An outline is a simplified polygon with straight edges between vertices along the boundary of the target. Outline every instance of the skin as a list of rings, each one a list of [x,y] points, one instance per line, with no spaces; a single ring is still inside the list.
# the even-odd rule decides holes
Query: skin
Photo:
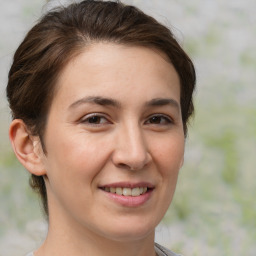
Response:
[[[49,230],[45,243],[35,252],[35,256],[48,255],[90,255],[97,256],[101,255],[154,256],[154,229],[162,219],[172,200],[176,185],[179,170],[183,163],[184,147],[184,136],[180,106],[180,84],[178,76],[174,68],[163,53],[147,48],[116,45],[109,43],[98,43],[87,48],[67,65],[62,72],[57,84],[57,91],[50,109],[44,137],[47,154],[43,153],[39,139],[31,136],[22,120],[13,120],[10,129],[10,137],[15,153],[23,165],[32,173],[45,176],[49,207]],[[118,182],[124,182],[131,184],[142,182],[150,183],[153,187],[149,199],[139,206],[124,206],[108,197],[108,193],[104,192],[100,187]]]

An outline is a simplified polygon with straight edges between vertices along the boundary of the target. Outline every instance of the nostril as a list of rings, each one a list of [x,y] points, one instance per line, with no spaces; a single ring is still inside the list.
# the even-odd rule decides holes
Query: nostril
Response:
[[[128,164],[120,163],[119,162],[118,167],[123,169],[134,170],[133,167],[129,166]]]
[[[146,164],[142,164],[135,166],[136,165],[132,165],[121,163],[117,165],[119,166],[117,167],[124,169],[130,170],[131,171],[135,171],[143,169],[143,168],[145,165]]]

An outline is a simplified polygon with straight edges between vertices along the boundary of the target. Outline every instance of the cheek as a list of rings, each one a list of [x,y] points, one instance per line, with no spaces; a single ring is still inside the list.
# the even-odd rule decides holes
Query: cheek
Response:
[[[164,142],[162,141],[155,141],[153,142],[154,152],[153,154],[156,161],[161,167],[160,169],[163,173],[165,175],[170,175],[174,174],[178,172],[183,163],[184,155],[184,137],[182,136],[170,136],[165,138]]]
[[[76,182],[82,182],[82,180],[91,178],[99,172],[108,157],[108,152],[107,143],[100,139],[81,133],[74,135],[70,136],[64,133],[62,134],[55,133],[54,136],[49,137],[47,145],[48,147],[47,152],[48,150],[47,158],[48,172],[54,172],[54,175],[58,175],[58,176],[63,178],[67,177],[67,180],[72,177],[73,181],[76,176],[81,177]]]
[[[159,175],[159,198],[162,198],[159,201],[159,211],[162,215],[161,214],[161,218],[163,217],[172,201],[173,197],[176,187],[179,171],[181,166],[183,162],[184,152],[184,138],[181,134],[180,136],[166,136],[165,140],[163,141],[158,140],[158,143],[155,141],[154,153],[155,161]]]
[[[59,134],[54,134],[55,136],[48,137],[47,150],[47,156],[46,161],[48,181],[48,191],[51,195],[51,198],[58,198],[57,200],[62,202],[68,210],[70,203],[74,209],[79,210],[82,204],[87,206],[91,197],[89,196],[95,191],[91,189],[95,184],[95,179],[105,164],[107,157],[106,149],[104,149],[105,145],[96,140],[84,135],[68,137],[69,136],[63,136]],[[89,197],[83,197],[86,193]],[[56,140],[50,140],[54,138]],[[99,147],[101,144],[101,150]]]

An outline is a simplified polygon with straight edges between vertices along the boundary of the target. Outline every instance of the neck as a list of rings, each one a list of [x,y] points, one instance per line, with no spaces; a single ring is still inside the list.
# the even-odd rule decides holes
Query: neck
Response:
[[[68,222],[63,222],[53,221],[50,217],[49,224],[49,228],[48,232],[47,237],[43,245],[35,252],[35,256],[59,255],[66,256],[72,255],[79,256],[91,255],[92,256],[155,256],[156,254],[154,248],[154,232],[149,233],[143,237],[137,238],[135,237],[134,239],[130,238],[119,240],[110,239],[82,227],[76,227],[69,222],[68,225],[62,224]]]

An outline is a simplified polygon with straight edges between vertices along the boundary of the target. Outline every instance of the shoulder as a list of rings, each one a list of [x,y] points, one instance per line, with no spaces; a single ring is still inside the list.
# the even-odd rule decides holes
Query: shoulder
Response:
[[[179,255],[162,246],[156,243],[155,244],[155,250],[158,256],[182,256],[180,255]]]

